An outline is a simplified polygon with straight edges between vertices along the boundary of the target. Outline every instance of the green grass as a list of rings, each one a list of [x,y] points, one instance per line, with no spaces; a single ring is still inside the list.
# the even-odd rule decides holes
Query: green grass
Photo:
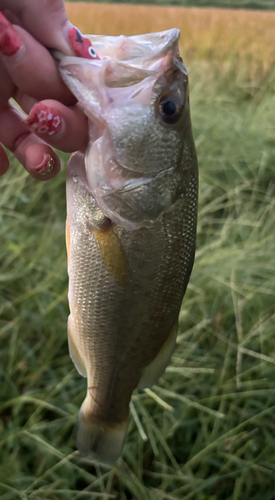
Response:
[[[200,199],[197,252],[195,265],[180,317],[180,331],[173,361],[157,385],[151,391],[135,393],[132,403],[132,418],[122,458],[113,468],[84,459],[75,450],[75,424],[79,408],[84,397],[86,383],[75,370],[68,354],[66,331],[66,319],[68,315],[66,261],[64,238],[65,208],[65,172],[46,184],[33,181],[13,159],[9,172],[0,181],[0,328],[1,376],[0,395],[0,499],[5,500],[74,500],[115,498],[119,500],[272,500],[275,496],[275,344],[274,340],[275,316],[275,180],[274,175],[275,155],[274,74],[266,75],[258,84],[235,67],[222,70],[201,62],[190,66],[192,115],[200,169]]]
[[[275,0],[141,0],[108,0],[108,3],[117,3],[140,4],[167,5],[189,6],[200,7],[214,7],[221,8],[244,9],[269,10],[275,10]],[[69,1],[83,1],[90,2],[107,3],[106,0],[66,0]]]

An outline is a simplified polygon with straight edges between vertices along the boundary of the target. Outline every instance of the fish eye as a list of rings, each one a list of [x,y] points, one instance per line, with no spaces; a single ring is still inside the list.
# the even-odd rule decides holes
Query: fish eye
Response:
[[[160,98],[158,102],[158,106],[161,117],[164,122],[168,124],[172,124],[176,123],[179,119],[181,115],[183,107],[183,103],[179,101],[178,97],[177,96],[173,96],[165,95]]]

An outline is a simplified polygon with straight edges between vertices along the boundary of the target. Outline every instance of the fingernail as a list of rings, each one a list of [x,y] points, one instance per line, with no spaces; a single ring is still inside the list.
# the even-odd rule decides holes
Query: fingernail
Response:
[[[69,43],[72,49],[76,56],[88,59],[100,59],[94,49],[90,40],[84,36],[78,28],[74,27],[68,32],[68,37]]]
[[[53,157],[52,157],[48,154],[44,154],[42,161],[39,165],[34,167],[35,172],[36,172],[43,176],[46,175],[52,171],[54,167],[55,163],[55,161]]]
[[[6,19],[4,15],[0,11],[0,51],[3,55],[7,56],[11,56],[17,53],[22,44],[18,34],[10,22]]]
[[[61,130],[63,122],[62,118],[54,109],[47,106],[41,103],[36,103],[33,107],[28,117],[25,121],[25,124],[29,126],[35,133],[40,134],[46,134],[51,136],[57,133]]]

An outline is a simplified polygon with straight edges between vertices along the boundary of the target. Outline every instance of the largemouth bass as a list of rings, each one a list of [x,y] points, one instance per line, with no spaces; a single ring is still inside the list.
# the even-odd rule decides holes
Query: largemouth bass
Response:
[[[90,123],[90,142],[86,153],[77,152],[69,160],[67,178],[67,240],[70,314],[68,322],[69,351],[76,367],[81,375],[87,377],[87,394],[80,411],[78,424],[77,445],[81,453],[108,463],[114,463],[121,454],[129,419],[129,403],[135,387],[145,388],[156,383],[168,364],[174,349],[178,326],[178,315],[194,262],[197,212],[197,162],[191,127],[188,90],[188,76],[178,50],[179,31],[175,29],[160,33],[127,37],[89,36],[98,59],[93,60],[57,55],[62,77],[82,105]]]

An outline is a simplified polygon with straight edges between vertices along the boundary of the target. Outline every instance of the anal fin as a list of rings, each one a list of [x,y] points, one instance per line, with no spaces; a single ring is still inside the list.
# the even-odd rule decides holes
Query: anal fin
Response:
[[[178,324],[176,323],[171,332],[169,336],[163,345],[155,358],[143,371],[138,386],[139,389],[144,389],[153,385],[156,384],[161,375],[163,374],[170,360],[174,350],[178,329]]]

